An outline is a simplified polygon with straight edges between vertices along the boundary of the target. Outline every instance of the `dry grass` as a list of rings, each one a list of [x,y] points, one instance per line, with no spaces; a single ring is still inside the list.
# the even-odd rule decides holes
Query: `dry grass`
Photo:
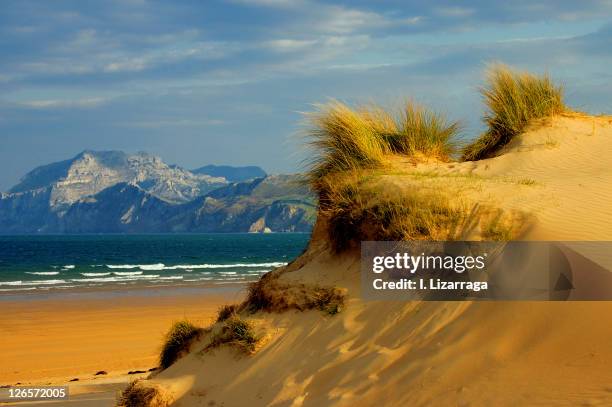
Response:
[[[204,329],[195,326],[190,322],[185,320],[174,323],[171,328],[167,333],[165,339],[159,358],[160,368],[166,369],[182,356],[190,351],[189,350],[192,343],[204,333]]]
[[[455,146],[454,140],[460,129],[458,123],[449,123],[442,115],[434,113],[423,107],[409,102],[399,115],[394,115],[374,105],[353,109],[337,101],[333,101],[327,104],[316,106],[315,112],[306,114],[308,125],[306,132],[309,147],[313,150],[313,158],[308,161],[307,179],[312,188],[321,195],[326,193],[325,185],[322,181],[337,174],[367,168],[375,168],[383,166],[390,154],[400,154],[412,156],[425,156],[445,160],[453,153]]]
[[[531,120],[554,115],[563,112],[566,108],[563,102],[563,89],[552,82],[548,75],[537,76],[526,72],[516,71],[502,64],[495,64],[489,68],[487,75],[487,84],[481,91],[488,110],[483,118],[489,129],[477,140],[463,149],[462,160],[467,161],[473,161],[490,157],[517,135],[523,132],[525,128]]]
[[[217,318],[216,322],[222,322],[236,315],[238,308],[239,307],[235,304],[230,304],[232,305],[225,305],[223,306],[219,309]]]
[[[321,187],[319,181],[329,174],[352,170],[358,168],[368,168],[380,166],[384,163],[387,151],[379,133],[384,125],[378,119],[378,115],[356,111],[337,101],[333,101],[326,105],[317,105],[317,110],[306,115],[310,125],[307,132],[309,145],[315,152],[314,158],[309,162],[308,181],[315,191],[320,191]]]
[[[330,315],[334,315],[341,311],[344,304],[344,294],[340,289],[333,287],[325,287],[316,285],[298,284],[289,284],[280,282],[276,273],[267,273],[259,280],[249,285],[246,301],[242,304],[242,308],[252,313],[262,310],[268,312],[281,312],[293,309],[301,311],[313,309],[318,309]]]
[[[223,345],[230,345],[235,347],[245,353],[253,353],[259,338],[255,333],[250,323],[237,316],[233,316],[224,321],[220,331],[213,335],[210,342],[203,350],[205,352]]]
[[[459,122],[448,122],[444,116],[413,103],[406,103],[395,132],[386,135],[385,139],[391,150],[395,153],[413,156],[423,155],[445,161],[455,153],[457,145],[455,140],[460,131]]]
[[[368,240],[381,241],[414,240],[446,240],[454,238],[456,227],[464,220],[465,212],[461,207],[451,205],[447,197],[435,192],[412,192],[408,194],[397,194],[369,189],[358,183],[349,182],[335,188],[329,195],[327,203],[321,210],[323,215],[327,217],[329,238],[335,251],[341,252],[355,245],[359,242]]]
[[[140,378],[129,383],[125,390],[118,396],[117,403],[117,407],[166,407],[170,406],[173,400],[161,387],[150,384],[146,384]]]

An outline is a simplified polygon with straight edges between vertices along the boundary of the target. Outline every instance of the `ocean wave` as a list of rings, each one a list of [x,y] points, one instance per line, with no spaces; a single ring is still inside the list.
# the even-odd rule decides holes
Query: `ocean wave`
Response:
[[[43,280],[23,281],[22,280],[21,285],[31,286],[34,285],[50,285],[63,284],[67,282],[64,280],[59,279],[57,280]]]
[[[37,280],[27,281],[20,280],[16,281],[10,281],[0,282],[0,286],[4,285],[5,286],[27,286],[44,285],[48,285],[61,284],[67,282],[64,280]]]
[[[280,267],[289,264],[285,262],[265,262],[263,263],[245,263],[223,264],[205,264],[183,265],[168,266],[164,268],[168,270],[179,269],[213,269],[232,268],[255,267]]]
[[[160,275],[140,275],[138,276],[116,276],[93,278],[73,279],[69,280],[72,282],[81,283],[102,282],[100,283],[109,282],[135,281],[140,280],[147,280],[160,278]]]
[[[115,272],[111,273],[114,275],[121,276],[131,276],[142,275],[143,273],[143,271],[132,271],[130,272]]]
[[[64,269],[68,270],[76,268],[75,267],[75,265],[64,265],[63,268]]]
[[[0,292],[10,292],[21,291],[25,291],[36,290],[36,287],[23,287],[21,288],[16,288],[0,289]]]
[[[266,262],[262,263],[244,263],[222,264],[187,264],[167,266],[163,263],[149,264],[129,264],[113,265],[107,264],[106,267],[110,269],[135,269],[137,268],[141,270],[148,271],[174,270],[183,269],[187,271],[198,269],[221,269],[228,268],[261,267],[280,267],[288,264],[285,262]]]
[[[25,272],[26,274],[37,275],[58,275],[59,273],[59,271],[51,271],[49,272]]]
[[[149,271],[156,271],[163,270],[166,266],[162,263],[158,263],[156,264],[135,264],[113,265],[108,265],[107,263],[106,267],[112,269],[133,269],[138,268],[142,270]]]
[[[236,275],[237,273],[238,272],[233,272],[234,271],[230,272],[220,272],[217,274],[228,275]]]
[[[103,272],[99,273],[79,273],[83,276],[88,277],[94,277],[107,276],[111,274],[111,272]]]
[[[11,286],[18,286],[22,285],[22,281],[20,280],[18,281],[12,281],[0,282],[0,285]]]

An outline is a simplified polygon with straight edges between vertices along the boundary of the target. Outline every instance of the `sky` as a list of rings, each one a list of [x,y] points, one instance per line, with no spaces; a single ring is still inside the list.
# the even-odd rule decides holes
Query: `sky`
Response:
[[[0,10],[0,191],[6,191],[33,167],[71,157],[86,149],[101,150],[146,151],[189,169],[207,164],[258,165],[273,173],[299,171],[305,154],[299,134],[304,128],[302,113],[331,98],[353,104],[378,103],[391,108],[411,99],[462,122],[466,139],[481,130],[482,102],[478,92],[487,63],[499,61],[538,73],[547,72],[565,87],[568,105],[592,113],[612,112],[612,1],[531,1],[493,2],[488,0],[460,1],[425,1],[206,0],[105,0],[57,0],[53,1],[3,0]]]

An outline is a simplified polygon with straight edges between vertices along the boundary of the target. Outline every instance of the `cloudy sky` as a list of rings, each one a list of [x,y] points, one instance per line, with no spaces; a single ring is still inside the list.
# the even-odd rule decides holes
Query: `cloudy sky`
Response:
[[[299,128],[300,112],[311,110],[311,104],[335,98],[351,103],[376,102],[391,106],[409,98],[428,104],[464,123],[466,138],[478,131],[482,106],[477,91],[486,63],[497,60],[538,72],[547,71],[565,85],[568,104],[593,113],[612,112],[612,1],[514,1],[510,2],[472,1],[342,1],[289,0],[163,1],[152,0],[54,1],[4,0],[0,9],[0,190],[6,190],[27,171],[41,164],[68,158],[85,149],[118,149],[131,152],[146,151],[162,156],[166,161],[190,168],[208,164],[260,165],[273,173],[299,170],[299,141],[295,134]]]

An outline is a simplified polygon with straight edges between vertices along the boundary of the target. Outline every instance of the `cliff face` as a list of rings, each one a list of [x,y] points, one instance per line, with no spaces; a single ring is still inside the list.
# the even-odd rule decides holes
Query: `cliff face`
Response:
[[[143,153],[132,155],[117,151],[101,152],[85,151],[72,159],[36,168],[25,176],[10,192],[0,196],[0,233],[85,233],[223,232],[306,231],[310,230],[314,216],[313,198],[305,188],[296,185],[296,176],[269,176],[238,183],[230,183],[226,178],[202,173],[196,174],[179,167],[167,165],[160,158]],[[232,167],[218,167],[226,174]],[[249,172],[241,171],[245,178]]]

